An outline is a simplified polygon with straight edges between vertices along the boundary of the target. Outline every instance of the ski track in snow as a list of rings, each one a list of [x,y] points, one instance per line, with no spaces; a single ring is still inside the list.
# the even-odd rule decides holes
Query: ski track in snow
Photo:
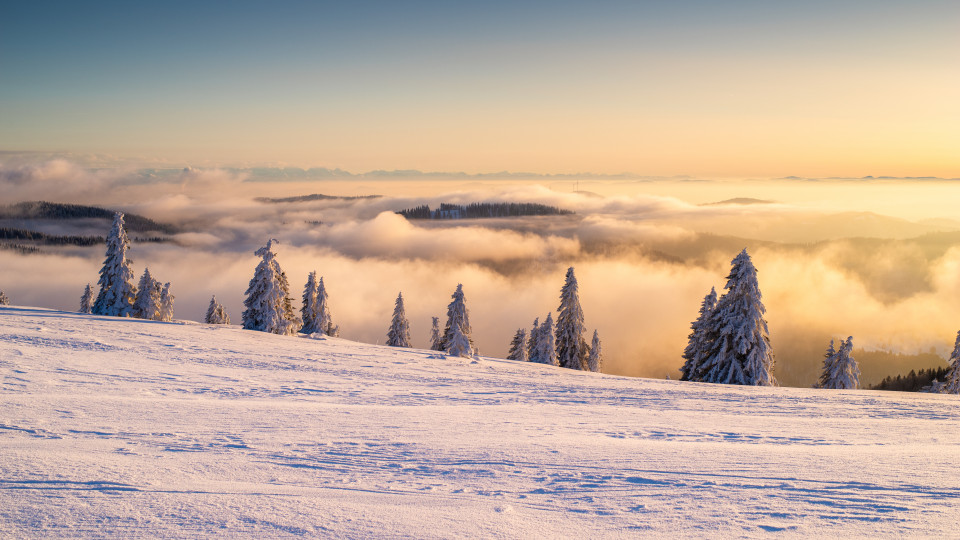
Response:
[[[677,536],[749,537],[786,536],[955,536],[960,497],[960,401],[954,396],[783,388],[747,388],[606,376],[489,358],[449,358],[436,352],[365,345],[342,340],[283,337],[219,326],[116,319],[32,308],[0,307],[0,536],[164,538],[219,534],[266,537],[514,538]]]

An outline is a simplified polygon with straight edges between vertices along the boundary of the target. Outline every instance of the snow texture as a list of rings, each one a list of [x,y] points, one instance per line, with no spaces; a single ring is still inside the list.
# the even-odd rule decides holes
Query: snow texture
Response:
[[[112,227],[106,239],[106,252],[104,264],[100,271],[100,277],[98,282],[100,289],[92,309],[93,314],[124,317],[129,317],[134,315],[133,303],[136,291],[132,283],[134,276],[130,262],[127,258],[127,252],[129,248],[129,240],[124,228],[124,215],[118,211],[114,217]]]
[[[595,329],[590,347],[588,358],[588,367],[590,372],[601,372],[603,361],[601,340],[600,342],[598,331]]]
[[[517,330],[516,334],[511,342],[508,354],[506,358],[510,360],[523,361],[525,362],[529,360],[527,353],[526,334],[526,330],[521,328]]]
[[[465,298],[462,287],[459,283],[452,297],[452,302],[448,305],[447,318],[443,340],[443,349],[451,356],[468,357],[474,355],[474,346],[471,335],[472,331],[469,320],[469,313],[465,303]]]
[[[29,308],[0,307],[0,537],[7,538],[751,538],[955,538],[960,495],[956,463],[960,462],[960,402],[955,395],[719,385],[619,377],[490,358],[438,358],[436,352],[272,335],[227,326],[120,319]]]
[[[246,308],[242,314],[243,328],[284,335],[295,334],[300,327],[300,322],[294,314],[289,292],[289,286],[285,275],[279,265],[271,248],[275,240],[270,240],[265,247],[258,249],[254,254],[262,258],[256,269],[247,289],[244,304]]]
[[[223,305],[218,302],[215,295],[211,299],[208,309],[205,316],[204,322],[208,324],[221,324],[228,325],[232,323]]]
[[[574,273],[574,268],[570,267],[567,271],[564,284],[561,290],[560,303],[556,325],[556,336],[555,349],[560,366],[572,369],[589,370],[588,361],[589,348],[584,337],[585,330],[583,310],[580,303],[578,291],[578,283]]]
[[[732,268],[725,288],[727,292],[720,298],[711,314],[706,338],[711,348],[703,364],[703,382],[745,385],[772,386],[776,384],[773,374],[774,360],[767,323],[763,316],[765,312],[761,299],[756,270],[745,248],[732,262]]]
[[[405,314],[402,292],[398,296],[395,302],[395,307],[391,322],[391,326],[388,331],[386,346],[411,348],[411,342],[409,324]]]
[[[701,370],[704,360],[710,351],[711,345],[709,341],[709,324],[711,316],[716,306],[717,300],[716,290],[712,287],[710,292],[703,298],[698,317],[691,325],[692,332],[688,335],[688,343],[682,355],[685,362],[681,369],[681,381],[701,381],[703,377]]]

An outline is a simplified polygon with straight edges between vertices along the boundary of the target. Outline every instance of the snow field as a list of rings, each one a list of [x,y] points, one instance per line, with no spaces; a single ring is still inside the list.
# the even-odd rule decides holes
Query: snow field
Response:
[[[366,345],[343,340],[280,336],[226,326],[120,319],[21,307],[0,307],[0,537],[191,537],[220,534],[255,537],[525,538],[679,536],[697,537],[838,536],[954,536],[960,504],[960,403],[955,396],[863,391],[741,387],[617,377],[497,359],[449,357],[437,352]]]

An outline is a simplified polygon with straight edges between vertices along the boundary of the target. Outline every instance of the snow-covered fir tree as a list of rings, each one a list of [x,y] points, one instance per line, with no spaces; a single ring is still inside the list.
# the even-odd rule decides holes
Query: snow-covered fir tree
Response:
[[[161,286],[152,276],[148,268],[145,269],[138,284],[133,306],[133,316],[139,318],[149,320],[160,320],[161,314]]]
[[[9,305],[10,303],[9,299],[6,295],[1,289],[0,292],[0,305]]]
[[[208,324],[223,324],[228,325],[232,323],[223,305],[219,303],[214,295],[211,299],[208,309],[205,316],[204,322]]]
[[[859,385],[860,368],[851,354],[853,345],[852,344],[852,336],[841,342],[840,347],[834,354],[834,359],[831,363],[829,358],[825,359],[824,373],[821,377],[820,387],[827,389],[857,389]],[[831,341],[831,350],[834,342]],[[830,354],[830,348],[827,353]]]
[[[169,322],[173,321],[174,315],[174,304],[175,296],[170,291],[171,283],[167,282],[162,287],[160,295],[160,321]]]
[[[585,330],[584,323],[584,316],[578,294],[578,284],[574,272],[574,268],[570,267],[567,271],[564,285],[561,290],[560,298],[561,302],[558,308],[558,315],[556,323],[556,337],[555,346],[559,365],[571,369],[588,370],[588,361],[589,347],[584,337]]]
[[[391,326],[388,332],[386,345],[396,347],[411,347],[410,340],[410,336],[409,323],[405,315],[405,311],[403,299],[401,291],[398,296],[395,302],[395,307],[392,318]]]
[[[548,315],[544,322],[540,325],[539,330],[540,335],[537,340],[537,350],[535,362],[545,364],[556,366],[560,366],[555,348],[554,335],[554,326],[552,313],[548,313]]]
[[[442,341],[442,336],[440,332],[439,321],[439,317],[432,317],[431,332],[429,348],[430,350],[439,351],[443,350]]]
[[[304,288],[302,299],[303,302],[301,310],[302,325],[300,332],[306,334],[320,333],[326,334],[328,325],[323,325],[321,321],[320,305],[318,295],[319,284],[317,280],[317,273],[313,271],[308,274],[308,278]]]
[[[245,309],[242,315],[243,328],[285,335],[295,334],[300,326],[300,321],[295,317],[290,300],[288,287],[283,273],[272,250],[272,244],[276,241],[271,239],[266,245],[255,252],[261,259],[249,284],[244,302]]]
[[[527,361],[532,362],[539,363],[538,357],[539,351],[540,328],[539,318],[535,318],[527,342]]]
[[[317,326],[320,330],[319,331],[325,333],[329,336],[334,337],[339,337],[340,333],[340,329],[338,325],[334,325],[329,302],[329,297],[324,282],[323,277],[320,277],[317,287]]]
[[[133,304],[136,292],[132,282],[134,275],[126,255],[129,248],[129,240],[124,228],[124,215],[118,211],[114,216],[113,225],[106,239],[106,254],[103,267],[100,271],[100,277],[98,282],[100,289],[92,308],[94,314],[111,316],[128,317],[134,315]]]
[[[700,368],[705,356],[710,351],[710,344],[708,340],[708,325],[717,301],[716,290],[712,287],[710,292],[703,299],[698,317],[691,325],[692,332],[688,336],[688,343],[681,357],[686,360],[681,369],[681,381],[700,381]]]
[[[522,328],[517,330],[516,334],[511,342],[508,354],[506,359],[521,361],[528,361],[526,338],[526,330]]]
[[[945,382],[942,392],[950,394],[960,394],[960,332],[958,332],[954,348],[949,359],[949,370],[945,378]]]
[[[765,312],[757,279],[757,272],[745,248],[732,262],[732,267],[726,286],[726,292],[718,301],[710,317],[706,339],[711,346],[700,368],[703,374],[702,381],[714,383],[769,386],[777,384],[773,376],[774,358],[770,343],[768,326],[763,316]]]
[[[598,333],[599,332],[595,329],[590,347],[588,358],[588,367],[591,372],[601,372],[603,359],[602,354],[602,348]]]
[[[80,300],[80,313],[84,313],[88,314],[92,313],[93,295],[92,288],[90,284],[88,283]]]
[[[462,288],[462,284],[458,284],[457,288],[452,297],[452,301],[448,306],[447,319],[443,339],[443,346],[448,355],[455,356],[468,357],[474,355],[474,346],[471,335],[472,331],[469,321],[469,313],[465,303],[465,298]]]
[[[837,352],[835,348],[835,343],[833,339],[831,339],[825,354],[821,374],[814,388],[826,388],[835,363],[837,359]]]

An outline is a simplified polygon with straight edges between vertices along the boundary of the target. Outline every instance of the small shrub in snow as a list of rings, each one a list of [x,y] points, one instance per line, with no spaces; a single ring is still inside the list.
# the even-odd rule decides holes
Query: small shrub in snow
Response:
[[[211,299],[208,309],[205,316],[204,322],[208,324],[223,324],[228,325],[232,323],[223,305],[219,303],[214,295]]]
[[[852,356],[852,336],[841,342],[839,350],[834,351],[834,345],[832,340],[825,356],[824,367],[818,387],[828,389],[857,389],[859,385],[860,370],[856,360]]]
[[[88,283],[80,300],[80,313],[90,314],[92,311],[93,295],[92,288],[89,283]]]
[[[439,317],[432,317],[431,332],[429,350],[439,351],[443,350],[442,341],[442,336],[440,332],[439,323]]]

